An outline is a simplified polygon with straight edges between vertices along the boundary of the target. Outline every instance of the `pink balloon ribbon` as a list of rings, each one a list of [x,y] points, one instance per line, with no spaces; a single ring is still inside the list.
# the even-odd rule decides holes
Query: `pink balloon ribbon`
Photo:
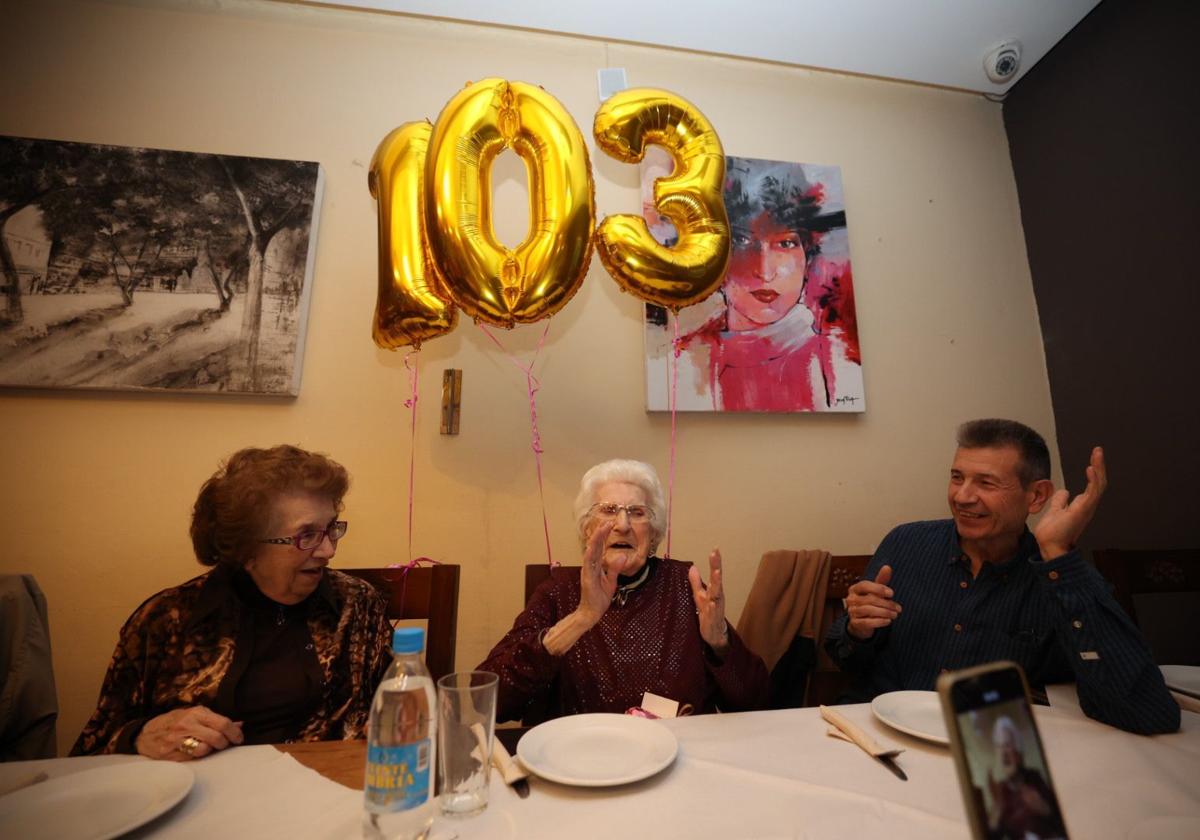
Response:
[[[419,369],[417,365],[419,349],[415,348],[404,356],[404,366],[408,370],[410,383],[410,398],[403,403],[411,411],[410,456],[408,514],[408,555],[411,565],[412,557],[414,510],[416,431]]]
[[[531,448],[534,454],[548,563],[552,569],[561,565],[553,560],[550,541],[544,494],[544,486],[541,455],[544,451],[541,440],[537,419],[536,394],[540,387],[540,382],[533,373],[533,368],[546,340],[551,322],[547,320],[545,328],[532,358],[527,365],[522,363],[506,349],[492,333],[482,323],[478,323],[479,327],[506,356],[515,365],[525,374],[528,394],[531,424]]]
[[[666,546],[663,557],[670,559],[671,555],[671,531],[673,504],[673,493],[675,476],[676,444],[677,392],[678,361],[682,351],[682,347],[677,313],[671,312],[674,333],[670,363],[671,375],[669,398],[669,407],[671,414],[671,428],[669,450],[668,509],[668,518],[666,530]]]
[[[408,513],[408,550],[409,562],[405,564],[391,564],[383,567],[387,569],[400,569],[401,581],[401,591],[399,601],[399,613],[403,615],[406,593],[408,571],[423,564],[440,565],[440,562],[427,557],[412,558],[414,512],[416,431],[419,376],[419,348],[415,347],[404,356],[403,362],[409,376],[410,388],[410,396],[403,404],[411,412],[410,433],[410,459]],[[385,579],[395,580],[388,578],[385,574]]]

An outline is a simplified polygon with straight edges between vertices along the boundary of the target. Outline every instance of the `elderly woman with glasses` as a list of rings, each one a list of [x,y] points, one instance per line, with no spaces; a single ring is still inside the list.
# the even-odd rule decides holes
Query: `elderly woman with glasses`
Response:
[[[363,738],[373,691],[389,665],[391,631],[382,599],[363,581],[327,568],[348,525],[337,517],[350,480],[345,469],[327,457],[288,445],[269,449],[245,449],[236,453],[202,486],[192,513],[191,538],[198,561],[212,570],[143,602],[124,625],[94,712],[72,750],[72,755],[119,752],[137,753],[158,759],[196,759],[235,744]]]
[[[525,610],[479,668],[500,674],[497,720],[522,719],[527,725],[543,719],[586,712],[623,712],[642,705],[646,691],[679,703],[680,713],[753,710],[765,706],[769,682],[764,662],[744,645],[726,620],[720,552],[711,553],[709,582],[706,588],[697,569],[687,562],[653,556],[666,527],[663,491],[653,467],[637,461],[613,460],[592,467],[584,476],[574,507],[584,556],[579,576],[555,574],[534,592]]]

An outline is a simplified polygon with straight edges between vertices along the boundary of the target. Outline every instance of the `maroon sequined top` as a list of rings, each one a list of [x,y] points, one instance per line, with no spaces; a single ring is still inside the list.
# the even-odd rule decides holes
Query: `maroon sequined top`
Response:
[[[694,713],[763,709],[768,699],[769,676],[762,659],[747,648],[729,625],[730,649],[720,662],[700,635],[696,609],[687,576],[691,564],[669,559],[649,558],[650,574],[643,584],[628,592],[624,605],[615,600],[599,622],[560,657],[549,654],[541,643],[544,632],[578,607],[581,589],[578,570],[564,570],[539,586],[512,628],[477,668],[500,674],[497,720],[523,720],[527,726],[557,716],[591,712],[622,712],[639,705],[646,690],[691,706]]]

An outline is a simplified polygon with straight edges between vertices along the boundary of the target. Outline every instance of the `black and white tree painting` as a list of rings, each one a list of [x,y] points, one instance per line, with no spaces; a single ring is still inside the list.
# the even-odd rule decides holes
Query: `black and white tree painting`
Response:
[[[0,137],[0,385],[18,387],[158,390],[295,396],[299,389],[322,181],[320,165],[309,162]]]

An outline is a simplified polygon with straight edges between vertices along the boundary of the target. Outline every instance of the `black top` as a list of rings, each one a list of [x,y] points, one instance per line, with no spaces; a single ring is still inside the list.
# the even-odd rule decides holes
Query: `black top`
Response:
[[[310,597],[296,605],[282,605],[264,596],[248,574],[239,570],[231,576],[235,595],[249,608],[238,628],[234,662],[220,685],[215,711],[224,714],[236,709],[241,721],[246,744],[267,744],[284,742],[296,738],[320,700],[324,685],[323,672],[318,661],[306,620]]]

